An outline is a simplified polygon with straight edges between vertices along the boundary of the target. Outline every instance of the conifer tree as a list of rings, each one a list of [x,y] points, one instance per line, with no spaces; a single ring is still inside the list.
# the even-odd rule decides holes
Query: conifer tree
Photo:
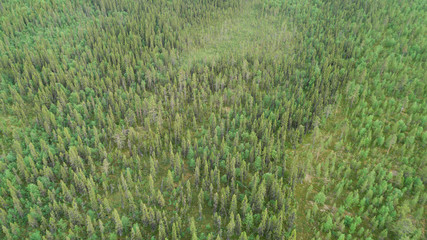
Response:
[[[230,221],[227,226],[227,239],[229,239],[233,237],[235,230],[235,224],[234,215],[231,211],[230,217]]]
[[[113,219],[115,224],[115,228],[118,235],[121,236],[122,236],[123,230],[122,220],[121,220],[119,215],[116,209],[114,209],[113,212]]]

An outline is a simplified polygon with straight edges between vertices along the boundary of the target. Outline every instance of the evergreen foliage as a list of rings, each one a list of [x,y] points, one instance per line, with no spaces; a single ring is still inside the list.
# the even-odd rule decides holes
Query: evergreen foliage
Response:
[[[427,15],[424,1],[370,0],[150,0],[74,0],[24,1],[8,0],[0,3],[0,239],[242,239],[425,239],[427,191],[427,80],[426,72],[427,52]]]

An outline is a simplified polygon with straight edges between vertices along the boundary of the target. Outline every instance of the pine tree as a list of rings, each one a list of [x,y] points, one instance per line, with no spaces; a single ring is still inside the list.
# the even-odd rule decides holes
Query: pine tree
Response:
[[[158,190],[157,195],[157,202],[160,207],[164,207],[165,205],[165,201],[163,197],[163,195],[160,190]]]
[[[266,227],[267,229],[268,214],[267,209],[265,209],[262,214],[261,222],[260,223],[258,227],[258,232],[260,236],[263,236],[265,233]]]
[[[241,204],[241,213],[243,217],[245,217],[248,207],[248,200],[246,195],[245,195]]]
[[[229,212],[234,214],[238,213],[236,212],[237,208],[237,198],[235,194],[233,194],[232,199],[230,204],[230,208]]]
[[[7,240],[11,240],[13,239],[10,233],[9,229],[7,229],[3,224],[2,226],[2,230],[4,235]]]
[[[139,225],[136,223],[135,223],[132,228],[131,233],[131,240],[141,240],[143,239],[142,236]]]
[[[87,216],[86,221],[87,232],[89,236],[92,236],[95,232],[94,225],[93,227],[92,221],[90,217],[91,216]]]
[[[212,233],[209,233],[207,237],[207,240],[213,240],[213,238],[214,238]]]
[[[159,228],[159,239],[161,240],[165,240],[167,237],[165,230],[165,228],[163,222],[164,221],[160,221]]]
[[[330,215],[328,215],[326,221],[323,225],[323,230],[326,232],[330,232],[328,231],[332,230],[333,226],[332,219]]]
[[[202,214],[203,208],[202,206],[203,202],[203,190],[201,189],[198,196],[198,205],[199,213],[199,217],[200,221],[202,218],[202,216],[203,212]]]
[[[101,239],[105,239],[104,232],[104,227],[103,223],[101,219],[98,220],[98,221],[100,233],[101,233]]]
[[[291,233],[291,235],[289,239],[292,240],[296,240],[297,238],[296,229],[293,229]]]
[[[236,225],[235,227],[236,235],[240,235],[242,230],[242,221],[239,213],[238,215],[237,213],[236,218]]]
[[[322,191],[318,193],[314,198],[314,199],[316,202],[316,203],[320,204],[324,204],[326,197],[325,195]]]
[[[246,226],[246,231],[249,232],[250,232],[250,230],[253,226],[253,215],[252,210],[249,209],[249,210],[246,214],[244,221]]]
[[[190,232],[193,238],[195,235],[197,239],[197,229],[195,223],[195,221],[193,217],[191,217],[190,220]]]
[[[174,187],[174,182],[172,172],[169,170],[168,170],[166,182],[166,187],[170,192]]]
[[[264,203],[264,199],[266,192],[265,183],[266,182],[262,181],[258,188],[258,190],[255,195],[254,198],[254,202],[253,204],[255,208],[255,210],[259,211],[263,209]]]
[[[230,221],[228,225],[227,226],[227,240],[228,240],[233,237],[235,230],[235,226],[234,215],[232,212],[230,215]]]
[[[122,236],[123,231],[123,227],[122,222],[118,213],[116,209],[114,209],[113,212],[113,218],[115,225],[117,234],[120,236]]]

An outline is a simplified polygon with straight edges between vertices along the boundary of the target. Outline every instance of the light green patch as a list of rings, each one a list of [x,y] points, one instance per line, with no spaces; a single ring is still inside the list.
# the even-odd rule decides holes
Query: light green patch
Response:
[[[186,67],[196,62],[209,62],[221,58],[243,56],[249,54],[259,53],[276,54],[283,54],[284,49],[279,48],[285,40],[290,42],[291,36],[285,27],[283,16],[275,16],[263,12],[262,5],[256,1],[252,1],[243,5],[240,11],[233,15],[216,21],[208,26],[198,26],[188,29],[185,38],[195,40],[188,42],[187,47],[181,57],[181,64]]]

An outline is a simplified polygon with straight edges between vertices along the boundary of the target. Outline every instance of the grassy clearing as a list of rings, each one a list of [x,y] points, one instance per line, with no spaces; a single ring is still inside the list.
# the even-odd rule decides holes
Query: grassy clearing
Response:
[[[210,62],[222,57],[241,56],[258,53],[264,54],[269,53],[281,54],[285,50],[278,47],[280,42],[290,40],[290,34],[284,26],[284,17],[263,14],[262,5],[259,1],[251,1],[244,4],[240,11],[226,18],[219,19],[207,26],[196,26],[188,29],[186,34],[193,37],[193,41],[187,42],[187,47],[182,55],[180,59],[183,66],[188,67],[197,62]]]

